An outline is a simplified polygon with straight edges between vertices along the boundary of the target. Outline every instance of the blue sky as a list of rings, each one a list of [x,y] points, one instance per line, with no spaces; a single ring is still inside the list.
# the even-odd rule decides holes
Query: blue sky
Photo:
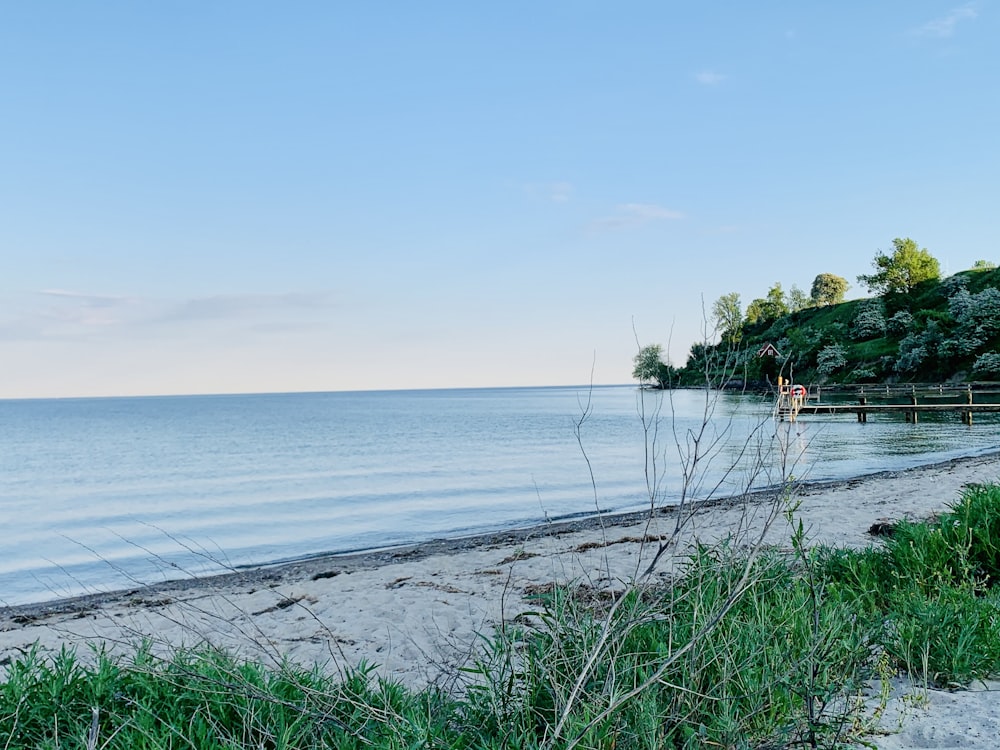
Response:
[[[1000,114],[997,2],[549,2],[175,2],[0,2],[0,260],[0,397],[25,397],[572,384],[629,382],[636,342],[665,344],[678,365],[701,334],[703,306],[734,290],[745,304],[776,282],[808,290],[817,273],[836,273],[853,282],[849,296],[864,296],[855,279],[896,236],[913,237],[951,273],[996,256]]]

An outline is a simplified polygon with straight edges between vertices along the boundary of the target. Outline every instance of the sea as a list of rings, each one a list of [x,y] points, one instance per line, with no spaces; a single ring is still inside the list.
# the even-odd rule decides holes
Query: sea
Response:
[[[631,385],[238,395],[0,400],[0,604],[24,604],[317,556],[377,549],[679,502],[682,496],[701,498],[774,484],[790,474],[801,480],[836,480],[990,452],[1000,448],[1000,418],[978,414],[974,426],[961,425],[957,414],[925,415],[914,425],[897,418],[803,417],[797,423],[776,422],[771,398],[703,390],[647,391]]]

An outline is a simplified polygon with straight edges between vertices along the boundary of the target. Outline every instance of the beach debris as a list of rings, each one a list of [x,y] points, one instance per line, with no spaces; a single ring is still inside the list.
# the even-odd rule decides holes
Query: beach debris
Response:
[[[599,541],[586,542],[579,545],[571,551],[578,553],[612,546],[618,544],[650,544],[668,540],[670,535],[664,534],[659,535],[653,534],[647,534],[643,537],[631,536],[627,536],[617,539],[606,539]]]
[[[870,536],[887,537],[892,536],[895,532],[898,523],[889,518],[878,518],[869,528],[867,532]]]
[[[523,549],[518,549],[511,555],[505,558],[497,564],[501,565],[509,564],[539,556],[535,553],[529,552]]]
[[[327,571],[322,571],[315,574],[311,577],[311,581],[317,581],[323,579],[327,579],[335,577],[341,574],[341,571],[335,570],[331,570]]]
[[[254,616],[257,616],[274,612],[286,609],[302,601],[308,597],[305,596],[291,597],[283,596],[277,603],[262,610],[257,611],[250,613]],[[316,599],[310,599],[311,602],[315,603]]]

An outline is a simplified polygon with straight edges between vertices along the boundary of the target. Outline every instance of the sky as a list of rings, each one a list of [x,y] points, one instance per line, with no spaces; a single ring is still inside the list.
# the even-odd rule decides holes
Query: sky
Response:
[[[719,295],[737,291],[744,306],[778,282],[808,291],[817,273],[836,273],[852,282],[848,297],[868,296],[856,279],[896,237],[911,237],[937,257],[946,275],[997,257],[996,220],[1000,197],[1000,2],[907,0],[829,3],[540,0],[493,2],[265,2],[261,1],[77,2],[0,0],[0,398],[517,386],[629,383],[637,346],[660,342],[673,364],[683,364],[692,343],[704,339],[706,315]]]

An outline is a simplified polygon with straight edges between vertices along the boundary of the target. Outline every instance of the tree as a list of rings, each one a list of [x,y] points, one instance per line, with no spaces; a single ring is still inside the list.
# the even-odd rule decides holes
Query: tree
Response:
[[[747,306],[746,321],[751,324],[775,320],[789,313],[789,309],[780,282],[776,282],[768,292],[767,297],[755,299]]]
[[[730,344],[737,343],[741,336],[741,326],[743,319],[739,293],[733,292],[721,296],[713,305],[712,311],[713,319],[716,327],[721,333],[723,341]]]
[[[662,346],[657,344],[642,347],[633,359],[634,364],[633,377],[643,383],[655,383],[658,387],[665,388],[670,380],[671,368],[662,361]]]
[[[821,273],[815,277],[812,285],[810,298],[815,306],[824,306],[838,304],[844,301],[844,297],[850,285],[846,279],[830,273]]]
[[[769,290],[766,298],[767,314],[769,319],[776,319],[789,313],[788,305],[783,291],[780,282],[776,282]]]
[[[918,248],[917,243],[909,238],[904,239],[896,238],[893,242],[894,249],[891,256],[879,251],[872,263],[877,273],[866,275],[859,275],[857,280],[867,286],[870,292],[880,295],[910,293],[918,283],[940,278],[940,269],[938,261],[925,249]]]
[[[981,259],[974,262],[971,270],[977,270],[981,271],[992,270],[996,269],[996,264],[990,261]]]
[[[787,301],[789,310],[793,313],[806,309],[811,306],[811,299],[799,288],[793,284],[787,295]]]
[[[756,298],[749,303],[746,313],[746,322],[750,324],[755,324],[767,319],[766,315],[767,307],[767,301],[761,298]]]

